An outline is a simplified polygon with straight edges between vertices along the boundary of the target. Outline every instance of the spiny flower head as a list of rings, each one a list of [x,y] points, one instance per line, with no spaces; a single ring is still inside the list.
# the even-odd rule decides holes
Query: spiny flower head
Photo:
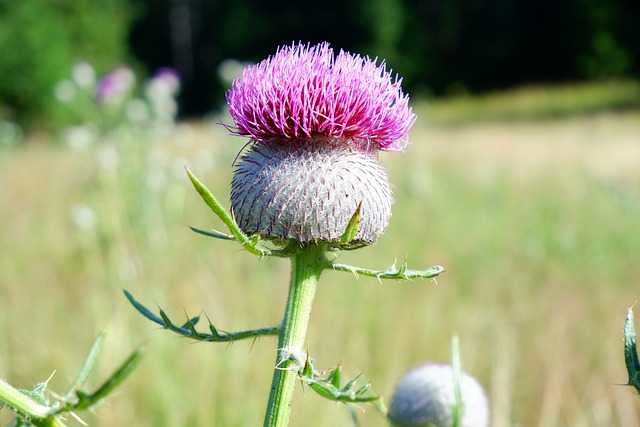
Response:
[[[235,126],[232,132],[259,142],[290,140],[304,141],[318,136],[334,139],[350,140],[359,150],[402,150],[408,142],[408,132],[416,118],[408,105],[409,97],[401,91],[401,79],[386,70],[385,62],[376,65],[376,60],[342,51],[336,56],[327,42],[314,46],[299,44],[280,48],[272,57],[245,69],[241,78],[235,81],[226,97]]]

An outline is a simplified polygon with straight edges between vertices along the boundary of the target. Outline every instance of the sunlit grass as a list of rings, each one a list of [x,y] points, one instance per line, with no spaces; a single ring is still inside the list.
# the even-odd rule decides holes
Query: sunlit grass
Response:
[[[516,89],[492,92],[479,96],[468,96],[462,95],[436,100],[421,112],[433,125],[457,125],[489,120],[523,120],[552,118],[613,110],[640,109],[640,81],[630,80],[613,80],[609,81],[570,84],[566,83],[553,86],[526,86]]]
[[[626,308],[638,300],[640,237],[640,116],[634,113],[602,114],[541,122],[477,123],[462,127],[428,127],[428,119],[420,116],[405,154],[381,155],[395,189],[396,202],[388,231],[376,246],[342,254],[341,261],[380,269],[407,257],[411,269],[443,264],[448,270],[436,282],[384,283],[328,271],[320,283],[307,339],[318,368],[329,368],[342,361],[346,375],[365,374],[377,392],[389,397],[396,380],[410,368],[427,360],[449,361],[451,335],[460,335],[462,365],[486,386],[493,404],[493,426],[640,426],[637,396],[628,388],[617,385],[626,381],[621,338]],[[259,260],[231,244],[191,233],[186,226],[223,229],[192,188],[180,166],[186,162],[223,202],[228,196],[232,161],[244,141],[226,136],[224,130],[197,125],[183,128],[170,139],[154,146],[152,157],[161,163],[167,179],[163,190],[140,200],[152,204],[144,209],[123,204],[135,194],[126,181],[116,181],[111,189],[96,178],[94,151],[74,152],[45,144],[0,151],[0,331],[0,375],[19,387],[30,387],[56,370],[50,389],[62,391],[72,378],[97,332],[106,326],[108,336],[94,385],[140,342],[149,342],[144,362],[118,394],[86,419],[93,426],[260,426],[267,399],[276,342],[269,339],[228,346],[189,342],[162,331],[135,312],[121,292],[124,287],[152,308],[156,302],[175,318],[204,310],[218,328],[232,331],[278,323],[286,296],[288,264],[281,260]],[[297,387],[291,426],[350,425],[347,411]],[[79,229],[70,220],[73,207],[84,203],[97,211],[97,228]],[[362,426],[382,426],[386,423],[371,409],[360,415]],[[9,422],[9,411],[0,411],[0,425]]]

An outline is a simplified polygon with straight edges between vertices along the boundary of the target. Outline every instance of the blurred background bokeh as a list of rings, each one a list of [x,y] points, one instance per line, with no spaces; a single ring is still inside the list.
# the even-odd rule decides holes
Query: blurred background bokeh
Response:
[[[632,78],[640,76],[640,31],[637,24],[640,8],[637,2],[621,0],[578,0],[525,2],[430,0],[325,1],[321,4],[281,0],[206,1],[201,0],[110,0],[99,2],[80,1],[24,0],[17,2],[5,0],[0,3],[0,44],[2,51],[0,62],[0,119],[31,125],[65,119],[65,112],[52,97],[54,85],[68,75],[74,63],[81,59],[90,63],[103,75],[118,63],[127,63],[142,75],[162,66],[174,67],[181,74],[180,113],[183,117],[199,116],[221,108],[229,80],[244,63],[258,61],[273,53],[276,46],[302,41],[314,43],[328,41],[337,48],[385,59],[389,66],[403,77],[403,85],[414,97],[429,98],[447,95],[464,95],[532,84]],[[620,100],[623,107],[632,101]]]
[[[146,342],[149,349],[141,366],[117,394],[84,418],[91,426],[256,426],[262,421],[275,354],[274,339],[228,345],[194,344],[160,330],[136,313],[121,293],[124,287],[150,308],[157,304],[176,320],[205,312],[219,329],[237,330],[276,324],[280,319],[287,291],[288,265],[281,260],[258,260],[231,244],[191,233],[186,226],[223,229],[192,189],[183,168],[186,164],[226,204],[234,160],[246,141],[228,134],[224,94],[243,67],[272,55],[280,44],[329,41],[333,47],[382,59],[401,76],[418,118],[405,153],[380,155],[394,187],[396,202],[390,227],[377,246],[343,254],[341,261],[380,269],[407,259],[411,269],[440,264],[448,269],[436,282],[384,283],[328,271],[321,281],[307,342],[318,367],[329,368],[342,361],[346,376],[362,374],[387,398],[401,374],[427,360],[448,361],[452,335],[460,336],[463,367],[483,383],[492,402],[493,426],[640,426],[640,399],[625,384],[622,331],[626,310],[640,295],[640,2],[617,0],[581,0],[518,2],[479,0],[266,1],[146,0],[0,0],[0,377],[25,389],[55,373],[48,386],[62,393],[73,378],[97,332],[107,329],[105,353],[89,386],[96,386],[137,345]],[[297,387],[291,426],[352,425],[348,411]],[[365,426],[386,426],[372,408],[357,414]],[[0,425],[9,424],[12,414],[0,409]]]

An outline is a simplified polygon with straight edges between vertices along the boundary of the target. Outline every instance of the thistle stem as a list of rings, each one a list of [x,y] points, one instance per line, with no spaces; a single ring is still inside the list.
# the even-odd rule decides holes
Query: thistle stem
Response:
[[[5,405],[22,417],[30,420],[32,424],[36,426],[57,427],[64,427],[64,425],[57,417],[50,416],[50,408],[36,402],[30,397],[16,389],[6,382],[0,379],[0,405]]]
[[[280,327],[278,350],[269,399],[264,421],[264,427],[284,427],[288,425],[295,382],[299,372],[303,370],[306,359],[306,355],[303,348],[313,302],[315,295],[318,281],[323,270],[330,265],[325,255],[324,247],[316,245],[310,245],[299,249],[291,258],[291,270],[289,294],[285,311]]]

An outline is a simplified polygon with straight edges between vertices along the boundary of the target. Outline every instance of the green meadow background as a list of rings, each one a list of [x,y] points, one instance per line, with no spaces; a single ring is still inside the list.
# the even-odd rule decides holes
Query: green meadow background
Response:
[[[621,332],[627,310],[640,296],[640,112],[630,108],[587,109],[590,90],[563,87],[530,89],[491,96],[414,105],[418,118],[405,153],[381,153],[395,191],[393,217],[386,233],[375,246],[341,254],[340,262],[381,269],[406,260],[412,269],[441,264],[448,270],[435,281],[383,282],[328,270],[320,283],[306,343],[319,368],[329,368],[341,362],[346,376],[365,375],[379,394],[389,397],[399,376],[425,361],[449,361],[451,336],[459,335],[463,367],[481,381],[491,399],[492,427],[640,426],[640,398],[627,386]],[[125,288],[150,308],[162,307],[179,324],[188,315],[205,313],[218,329],[230,331],[278,324],[287,294],[288,265],[285,259],[260,259],[240,250],[237,245],[194,234],[186,226],[223,229],[188,182],[182,166],[188,165],[226,206],[234,158],[245,142],[210,123],[180,123],[170,135],[149,141],[132,139],[116,152],[106,144],[79,151],[52,142],[50,134],[36,134],[23,145],[0,148],[0,377],[23,389],[52,376],[48,389],[62,393],[73,379],[98,331],[107,330],[107,342],[87,388],[98,386],[137,345],[147,346],[142,364],[116,394],[83,418],[90,426],[256,426],[262,423],[275,356],[276,340],[268,338],[229,345],[192,342],[162,330],[138,314],[122,294]],[[291,426],[352,426],[348,410],[297,386],[292,413]],[[362,427],[387,425],[371,406],[357,411]],[[636,93],[637,86],[627,85],[616,99]],[[597,88],[602,100],[615,89],[605,85]],[[544,105],[550,98],[563,105],[557,112]],[[8,410],[0,410],[0,425],[12,420]]]

